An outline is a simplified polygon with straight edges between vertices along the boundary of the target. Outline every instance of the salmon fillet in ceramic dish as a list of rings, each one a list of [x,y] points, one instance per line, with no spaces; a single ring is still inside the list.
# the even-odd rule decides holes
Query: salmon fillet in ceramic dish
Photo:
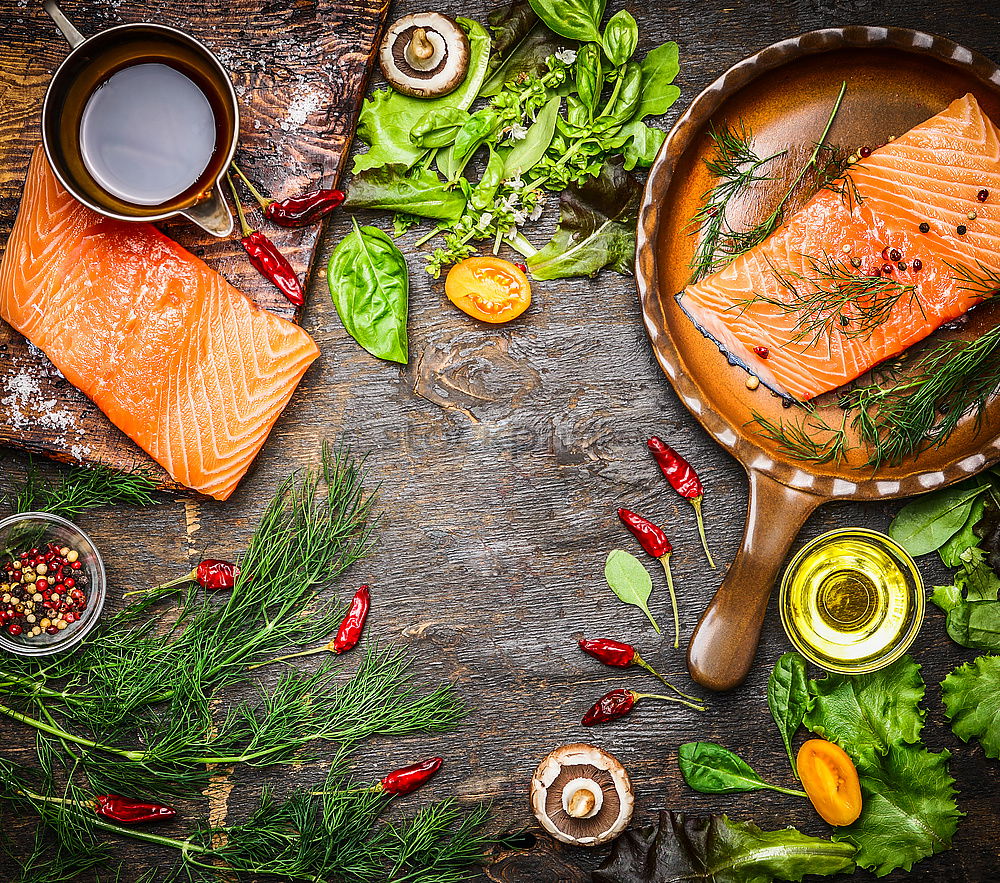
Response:
[[[315,343],[303,329],[258,307],[211,268],[151,225],[106,219],[77,202],[58,183],[40,147],[36,149],[29,168],[21,206],[0,266],[0,316],[42,350],[69,381],[91,398],[110,420],[154,458],[178,482],[221,501],[228,498],[246,472],[309,365],[320,354]]]
[[[703,333],[712,338],[732,363],[741,365],[780,395],[805,402],[848,382],[919,341],[979,303],[989,291],[969,278],[1000,272],[1000,132],[969,94],[853,165],[831,189],[823,189],[765,241],[677,295],[679,304]],[[987,202],[979,200],[982,189],[995,196]]]

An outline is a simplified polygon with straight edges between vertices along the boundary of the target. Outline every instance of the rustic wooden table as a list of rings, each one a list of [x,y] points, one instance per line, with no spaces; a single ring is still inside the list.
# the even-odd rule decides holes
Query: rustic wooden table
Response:
[[[586,740],[612,750],[626,765],[638,790],[637,822],[649,821],[658,810],[722,811],[768,828],[793,824],[814,835],[828,832],[806,803],[774,793],[710,797],[687,790],[676,769],[677,745],[704,738],[736,747],[764,776],[787,777],[786,760],[766,707],[765,686],[770,664],[789,647],[772,604],[755,666],[746,684],[729,695],[711,696],[707,714],[649,705],[617,724],[586,731],[578,721],[593,698],[615,686],[643,682],[604,668],[578,651],[574,642],[583,635],[616,637],[639,643],[652,663],[685,683],[683,653],[655,636],[642,613],[616,602],[601,577],[606,551],[630,544],[613,513],[620,504],[651,514],[669,527],[678,551],[673,559],[686,637],[723,577],[704,564],[690,507],[667,489],[642,445],[651,432],[667,437],[696,464],[708,488],[705,506],[709,534],[719,560],[729,562],[740,538],[747,492],[743,472],[700,429],[678,401],[649,353],[632,280],[606,273],[594,281],[536,284],[534,304],[524,319],[496,329],[479,324],[453,309],[414,259],[411,265],[411,362],[405,369],[372,359],[345,334],[327,295],[322,263],[313,272],[305,323],[322,352],[252,471],[227,505],[177,499],[149,512],[114,511],[87,517],[85,523],[107,555],[112,585],[123,590],[152,575],[177,574],[205,553],[223,557],[240,551],[279,479],[298,466],[315,462],[323,439],[341,439],[369,456],[384,516],[377,552],[347,575],[347,583],[371,582],[375,591],[370,633],[411,646],[426,681],[453,680],[473,710],[461,728],[450,736],[372,743],[359,763],[382,770],[395,759],[441,753],[448,765],[419,799],[457,794],[465,801],[493,800],[495,825],[514,828],[532,824],[525,793],[537,760],[557,744]],[[883,22],[941,33],[986,54],[998,52],[1000,24],[994,0],[885,0],[659,3],[629,4],[642,29],[641,49],[672,37],[681,45],[681,98],[664,124],[731,63],[782,37],[821,26]],[[931,609],[914,651],[928,684],[926,741],[932,749],[949,748],[964,813],[952,850],[918,864],[910,880],[984,881],[998,879],[1000,765],[953,737],[944,718],[938,684],[951,668],[974,655],[949,643],[939,611]],[[584,881],[606,852],[562,849],[541,837],[528,852],[501,855],[483,878],[527,883]],[[855,525],[884,529],[898,504],[829,504],[809,521],[798,543],[832,527]],[[242,781],[214,809],[217,818],[239,819],[253,789]],[[169,856],[128,847],[126,883]],[[344,213],[327,229],[322,258],[349,227]],[[449,2],[442,9],[480,18],[484,5]],[[655,601],[661,620],[669,620],[666,588],[657,577]],[[0,452],[0,475],[23,469],[20,457]],[[0,723],[0,738],[7,749],[26,737]],[[406,1],[390,10],[390,18],[426,4]],[[930,585],[944,575],[929,563],[923,570]]]

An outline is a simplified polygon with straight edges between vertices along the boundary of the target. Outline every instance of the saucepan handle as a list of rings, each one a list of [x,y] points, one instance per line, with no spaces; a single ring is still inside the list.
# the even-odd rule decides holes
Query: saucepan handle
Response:
[[[44,0],[43,7],[72,48],[76,47],[84,42],[86,38],[82,35],[62,12],[54,0]]]
[[[743,682],[753,662],[770,594],[788,550],[810,513],[823,501],[822,497],[784,485],[767,475],[751,469],[749,473],[750,492],[746,527],[741,546],[720,587],[697,625],[690,642],[687,657],[689,671],[693,679],[709,689],[720,691],[732,689]]]

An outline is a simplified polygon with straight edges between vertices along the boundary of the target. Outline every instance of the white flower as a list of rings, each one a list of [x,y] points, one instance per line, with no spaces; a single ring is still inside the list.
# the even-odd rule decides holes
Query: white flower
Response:
[[[564,64],[569,65],[575,63],[577,56],[577,51],[570,49],[564,49],[556,52],[555,54],[555,58]]]
[[[541,216],[543,212],[543,206],[539,203],[530,212],[527,217],[529,221],[534,221],[538,220]]]
[[[519,210],[513,210],[512,215],[515,225],[519,226],[525,223],[527,219],[527,215],[523,212]]]
[[[519,176],[505,180],[506,186],[515,191],[523,189],[525,187],[525,183]]]
[[[493,219],[493,214],[489,212],[484,212],[480,217],[478,225],[480,229],[484,229],[488,227]]]
[[[510,128],[509,133],[509,137],[511,141],[519,141],[525,139],[528,131],[526,127],[518,123],[514,123]]]

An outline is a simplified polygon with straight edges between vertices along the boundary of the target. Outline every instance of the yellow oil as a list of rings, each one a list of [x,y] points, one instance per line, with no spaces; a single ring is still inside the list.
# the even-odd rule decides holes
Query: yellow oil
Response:
[[[791,639],[812,661],[832,670],[849,672],[872,671],[898,657],[915,635],[923,615],[923,594],[918,573],[909,558],[887,538],[873,531],[833,531],[805,547],[790,567],[782,587],[782,618]]]

